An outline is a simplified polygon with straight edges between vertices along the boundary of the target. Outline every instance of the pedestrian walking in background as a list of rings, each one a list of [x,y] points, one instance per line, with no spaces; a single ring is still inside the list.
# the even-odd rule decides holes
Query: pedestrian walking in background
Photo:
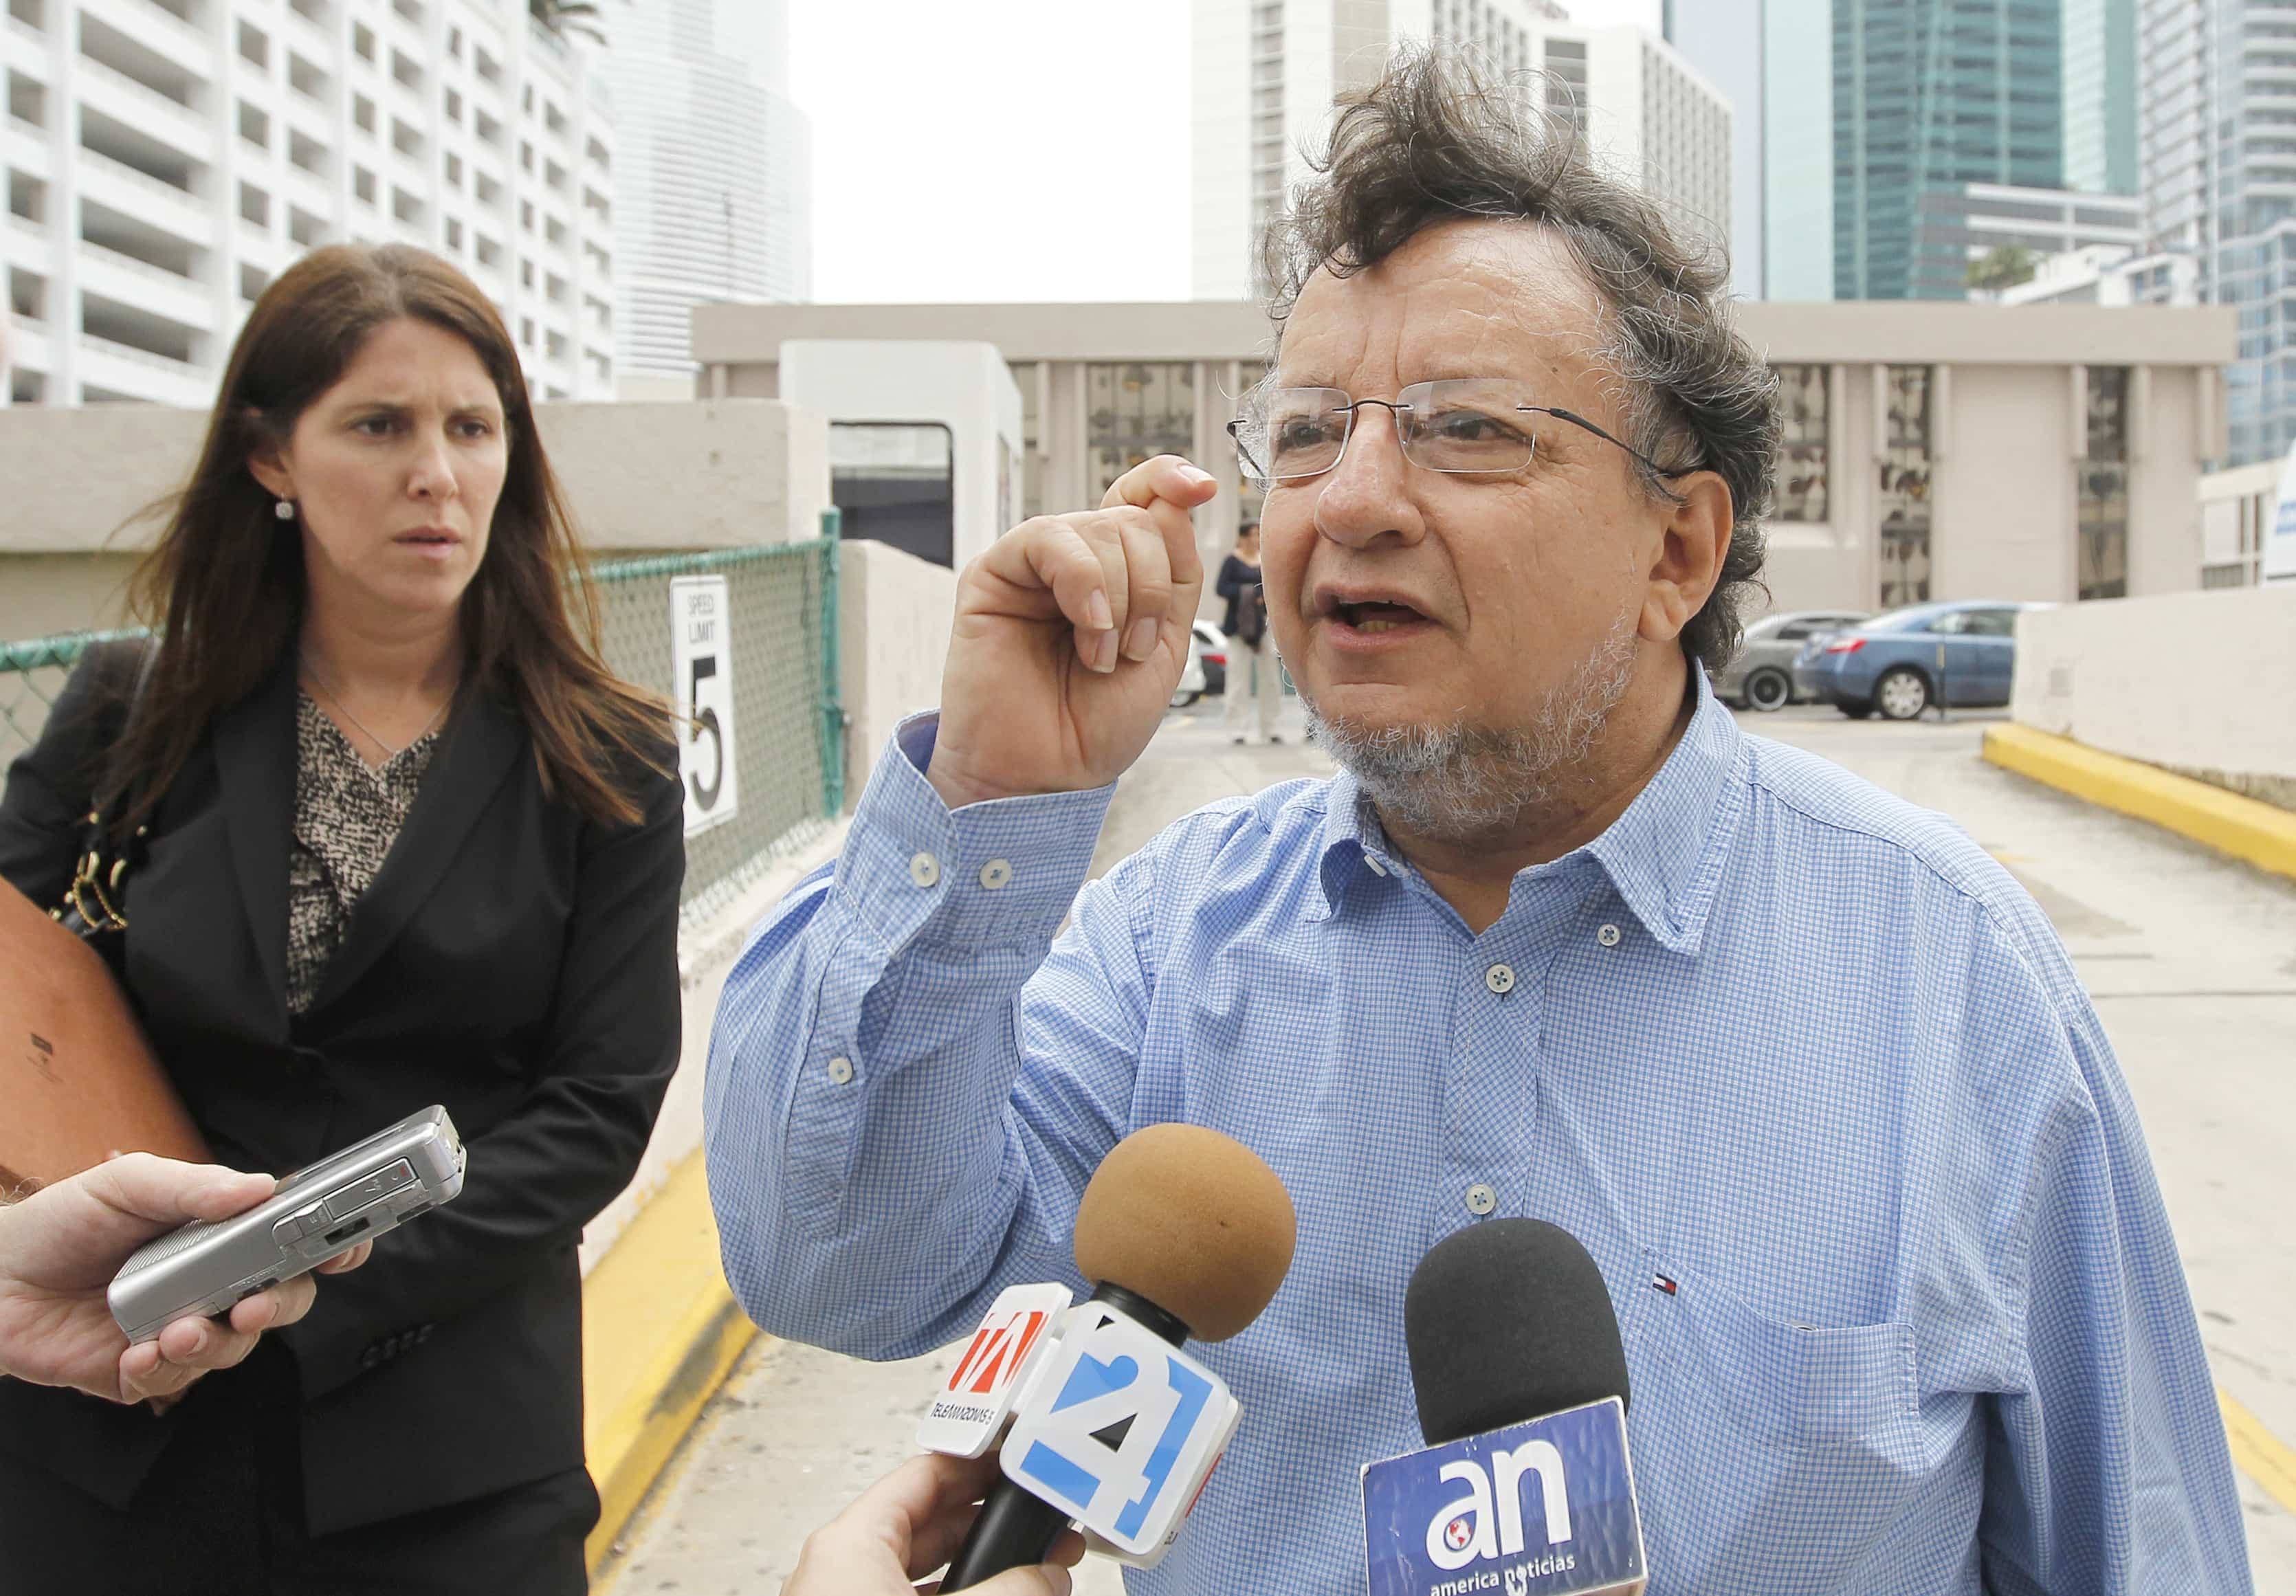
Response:
[[[1223,628],[1229,640],[1224,721],[1235,743],[1281,741],[1274,731],[1282,706],[1281,667],[1267,626],[1259,563],[1259,523],[1248,522],[1241,528],[1235,549],[1226,558],[1216,582],[1217,592],[1227,601]]]

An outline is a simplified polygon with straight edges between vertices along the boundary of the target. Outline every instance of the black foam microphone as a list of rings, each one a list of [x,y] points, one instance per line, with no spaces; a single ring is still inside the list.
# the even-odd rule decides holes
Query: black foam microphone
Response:
[[[1423,1437],[1431,1446],[1612,1396],[1629,1401],[1628,1374],[1618,1322],[1601,1273],[1580,1242],[1562,1228],[1535,1218],[1483,1220],[1445,1239],[1424,1256],[1408,1284],[1405,1317],[1408,1355]]]
[[[1481,1221],[1431,1248],[1414,1273],[1405,1298],[1406,1338],[1425,1450],[1371,1463],[1362,1470],[1369,1596],[1423,1596],[1431,1591],[1543,1591],[1556,1596],[1639,1596],[1648,1580],[1624,1420],[1629,1379],[1616,1317],[1602,1274],[1580,1243],[1558,1226],[1529,1218]]]

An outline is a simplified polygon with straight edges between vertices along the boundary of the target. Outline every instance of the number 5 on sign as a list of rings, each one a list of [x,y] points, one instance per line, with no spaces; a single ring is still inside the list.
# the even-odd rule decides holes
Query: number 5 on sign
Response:
[[[731,615],[726,578],[723,577],[676,577],[670,584],[674,669],[679,725],[680,773],[685,790],[685,834],[690,837],[733,819],[739,809],[730,646]]]

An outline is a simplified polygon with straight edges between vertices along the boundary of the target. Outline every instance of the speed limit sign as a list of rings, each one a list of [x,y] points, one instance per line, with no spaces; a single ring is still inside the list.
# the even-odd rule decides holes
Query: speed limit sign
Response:
[[[739,809],[730,645],[731,616],[727,581],[723,576],[675,578],[670,582],[674,666],[679,726],[680,773],[685,790],[685,833],[688,838],[733,819]]]

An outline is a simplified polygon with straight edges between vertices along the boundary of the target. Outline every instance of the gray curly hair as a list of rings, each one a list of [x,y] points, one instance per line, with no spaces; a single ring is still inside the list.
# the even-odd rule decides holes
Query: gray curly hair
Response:
[[[1778,432],[1775,375],[1734,331],[1727,299],[1727,265],[1719,250],[1685,246],[1649,198],[1595,169],[1570,117],[1535,109],[1524,86],[1485,77],[1466,56],[1446,47],[1406,47],[1374,84],[1342,95],[1328,147],[1262,241],[1262,272],[1278,328],[1316,270],[1345,274],[1374,267],[1426,228],[1462,218],[1528,219],[1554,230],[1603,300],[1607,324],[1602,357],[1628,389],[1628,438],[1651,460],[1718,472],[1731,492],[1735,528],[1717,586],[1679,637],[1685,655],[1717,671],[1738,646],[1742,611],[1761,585]],[[1640,484],[1654,498],[1679,502],[1664,477],[1638,463]]]

